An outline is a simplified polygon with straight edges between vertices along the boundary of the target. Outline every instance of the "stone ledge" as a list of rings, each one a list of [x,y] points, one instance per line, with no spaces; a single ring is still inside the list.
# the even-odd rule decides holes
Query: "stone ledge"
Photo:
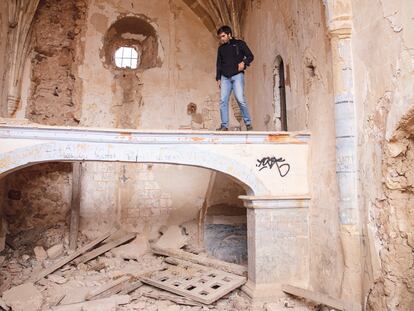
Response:
[[[311,200],[310,196],[306,195],[278,196],[250,196],[242,195],[238,197],[243,200],[246,208],[257,209],[280,209],[303,208],[309,208],[310,200]]]

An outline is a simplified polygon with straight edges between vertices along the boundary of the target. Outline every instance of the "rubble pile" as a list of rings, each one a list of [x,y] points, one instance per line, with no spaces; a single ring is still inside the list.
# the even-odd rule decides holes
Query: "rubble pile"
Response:
[[[153,253],[147,238],[121,230],[113,230],[102,235],[91,241],[79,234],[77,250],[69,250],[68,228],[61,223],[41,232],[23,232],[14,236],[8,236],[7,247],[0,255],[0,310],[15,311],[28,311],[53,310],[58,311],[155,310],[171,311],[190,310],[249,310],[249,302],[246,295],[238,289],[230,288],[212,303],[204,304],[182,294],[178,294],[150,284],[146,280],[155,274],[167,271],[167,267],[174,267],[178,271],[189,274],[185,267],[177,267],[177,263],[173,264],[167,263],[175,261],[173,257]],[[181,231],[175,227],[167,229],[161,237],[155,242],[158,252],[179,252],[202,258],[206,257],[179,250],[185,244],[186,236],[179,237]],[[164,249],[169,239],[176,242],[171,249]],[[245,277],[238,276],[238,288],[244,283]],[[196,264],[176,257],[191,266]],[[217,269],[206,266],[207,270]],[[173,237],[165,236],[170,233]]]

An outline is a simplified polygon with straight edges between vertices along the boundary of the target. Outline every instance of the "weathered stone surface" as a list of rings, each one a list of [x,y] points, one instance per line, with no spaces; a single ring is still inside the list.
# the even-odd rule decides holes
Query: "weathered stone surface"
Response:
[[[51,281],[57,284],[63,284],[67,282],[67,279],[61,276],[55,274],[51,274],[46,278]]]
[[[47,253],[42,246],[36,246],[34,249],[34,251],[37,261],[42,262],[48,257]]]
[[[117,307],[117,306],[116,302],[112,301],[107,302],[106,300],[105,302],[89,303],[83,306],[82,307],[82,311],[116,311]]]
[[[156,247],[165,248],[179,249],[183,247],[188,241],[188,237],[183,233],[183,229],[181,227],[177,226],[170,226],[163,234],[160,238],[155,244]]]
[[[125,259],[132,259],[137,260],[148,251],[149,247],[149,245],[146,237],[140,236],[136,238],[131,242],[127,244],[119,246],[111,251],[114,255],[115,257],[119,257]]]
[[[307,284],[309,280],[309,267],[310,263],[309,250],[309,236],[308,211],[309,198],[298,198],[266,199],[262,200],[247,196],[241,196],[247,206],[248,244],[248,271],[249,281],[245,287],[248,294],[254,297],[271,297],[277,295],[277,289],[283,283]]]
[[[48,249],[47,252],[48,258],[52,259],[56,259],[62,255],[63,255],[64,249],[63,244],[57,244]]]
[[[13,311],[40,311],[43,303],[43,296],[36,288],[32,283],[26,283],[12,288],[3,293],[3,300],[11,307]]]

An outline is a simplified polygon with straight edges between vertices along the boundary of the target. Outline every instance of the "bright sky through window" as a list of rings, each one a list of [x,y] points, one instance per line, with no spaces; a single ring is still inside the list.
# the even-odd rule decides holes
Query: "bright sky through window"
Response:
[[[119,68],[125,68],[136,69],[138,64],[138,54],[136,50],[134,48],[130,47],[121,47],[116,50],[115,55],[115,65]]]

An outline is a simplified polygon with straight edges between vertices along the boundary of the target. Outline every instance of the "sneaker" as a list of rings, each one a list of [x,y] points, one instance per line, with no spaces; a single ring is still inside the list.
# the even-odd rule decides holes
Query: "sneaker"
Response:
[[[228,128],[227,128],[222,125],[221,124],[220,128],[215,129],[218,131],[228,131]]]
[[[252,125],[250,124],[248,125],[246,125],[246,130],[248,131],[252,131],[253,129]]]

